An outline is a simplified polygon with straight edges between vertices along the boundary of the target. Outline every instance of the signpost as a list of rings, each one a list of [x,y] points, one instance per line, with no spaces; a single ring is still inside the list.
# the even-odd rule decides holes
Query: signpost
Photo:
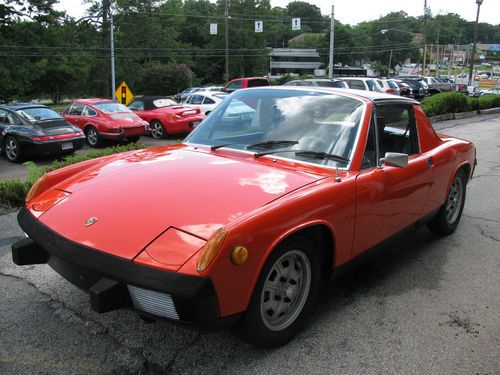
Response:
[[[301,18],[292,18],[292,30],[300,30],[301,28]]]
[[[256,33],[260,33],[263,32],[263,21],[261,20],[257,20],[259,21],[255,21],[255,31]]]
[[[119,102],[124,105],[127,105],[133,100],[134,96],[132,92],[128,86],[125,81],[122,81],[118,87],[115,92],[115,96],[118,102]]]
[[[211,23],[210,26],[210,35],[217,35],[217,23]]]

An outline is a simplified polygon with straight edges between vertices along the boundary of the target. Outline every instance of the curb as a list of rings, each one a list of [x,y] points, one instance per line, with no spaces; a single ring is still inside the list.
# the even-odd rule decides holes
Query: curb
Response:
[[[427,117],[431,123],[433,123],[451,120],[457,119],[461,119],[473,117],[477,115],[483,115],[500,113],[500,106],[495,108],[491,108],[487,109],[456,113],[450,113],[431,117]]]

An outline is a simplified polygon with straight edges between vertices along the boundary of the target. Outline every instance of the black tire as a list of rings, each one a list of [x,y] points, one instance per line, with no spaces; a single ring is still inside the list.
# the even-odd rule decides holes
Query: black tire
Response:
[[[150,124],[150,126],[151,136],[155,139],[163,139],[167,137],[167,132],[162,122],[158,120],[152,120]]]
[[[23,153],[20,144],[15,137],[9,136],[8,136],[4,139],[3,146],[3,151],[7,159],[11,162],[16,163],[20,163],[23,159]]]
[[[266,261],[255,287],[248,308],[243,317],[240,326],[240,331],[244,339],[254,345],[262,347],[271,347],[283,345],[292,339],[299,329],[314,304],[319,287],[321,267],[319,257],[315,250],[314,244],[309,238],[302,236],[295,236],[279,245]],[[285,277],[283,270],[288,271],[288,275]],[[291,274],[295,269],[295,275]],[[276,267],[279,263],[281,268]]]
[[[427,224],[428,227],[432,232],[443,235],[447,235],[453,233],[458,225],[462,215],[466,196],[466,176],[464,170],[459,170],[454,177],[445,201],[434,218]]]
[[[102,146],[103,141],[98,131],[94,126],[90,125],[85,128],[85,133],[87,141],[88,144],[92,147],[97,148]]]
[[[127,142],[130,143],[136,143],[140,138],[140,136],[129,136],[131,137],[127,137]]]

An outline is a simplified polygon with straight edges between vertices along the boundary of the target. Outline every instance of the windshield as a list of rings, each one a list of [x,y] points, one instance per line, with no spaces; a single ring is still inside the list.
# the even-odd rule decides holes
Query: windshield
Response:
[[[185,141],[190,144],[205,145],[217,148],[224,147],[262,154],[272,153],[279,157],[332,166],[338,163],[340,167],[346,167],[348,162],[335,160],[332,155],[351,160],[355,140],[364,110],[364,104],[356,99],[333,94],[291,90],[244,90],[231,95],[214,110],[211,115],[196,128]],[[324,157],[317,157],[321,153]]]
[[[17,110],[19,114],[28,120],[32,122],[43,120],[62,119],[62,117],[56,112],[49,108],[43,107],[36,107],[32,108],[28,108]]]
[[[97,103],[96,102],[95,107],[106,113],[125,112],[131,112],[131,110],[123,105],[115,102],[100,102],[102,103]]]

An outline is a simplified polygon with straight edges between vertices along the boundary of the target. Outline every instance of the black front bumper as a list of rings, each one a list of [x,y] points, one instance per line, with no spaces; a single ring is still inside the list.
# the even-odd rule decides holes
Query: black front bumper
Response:
[[[14,263],[18,265],[39,264],[47,263],[57,272],[69,281],[90,294],[90,302],[93,309],[99,314],[121,308],[133,307],[127,287],[129,285],[170,295],[172,299],[180,321],[199,325],[210,329],[222,328],[235,322],[239,316],[219,318],[216,292],[210,278],[194,276],[159,270],[139,265],[131,261],[117,257],[108,254],[66,239],[42,224],[23,206],[18,215],[19,225],[29,237],[12,245],[12,255]],[[153,315],[140,311],[141,314],[161,319]]]

